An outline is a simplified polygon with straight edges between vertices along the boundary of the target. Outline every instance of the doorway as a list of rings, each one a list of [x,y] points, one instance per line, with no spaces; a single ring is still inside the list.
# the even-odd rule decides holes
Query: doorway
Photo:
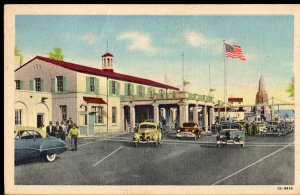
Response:
[[[42,113],[38,113],[37,116],[37,128],[43,128],[44,126],[44,114]]]
[[[89,113],[89,123],[88,128],[89,126],[88,131],[88,135],[94,135],[94,128],[95,118],[95,114],[93,113]]]

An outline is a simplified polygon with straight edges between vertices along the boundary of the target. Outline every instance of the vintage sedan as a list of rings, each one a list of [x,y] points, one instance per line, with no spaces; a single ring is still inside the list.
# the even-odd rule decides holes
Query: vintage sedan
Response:
[[[286,127],[284,122],[280,121],[271,121],[267,122],[266,126],[267,128],[263,131],[260,133],[265,136],[266,135],[275,135],[279,136],[288,134],[288,131]]]
[[[155,123],[151,122],[142,122],[144,123],[140,123],[134,134],[133,138],[134,146],[137,147],[138,145],[138,143],[154,143],[154,146],[156,146],[161,143],[162,137],[162,131],[159,125]]]
[[[240,125],[236,123],[224,123],[220,125],[221,129],[217,136],[217,147],[221,148],[221,145],[231,144],[232,145],[239,145],[242,147],[244,147],[245,141],[245,135],[244,131],[240,130],[242,129]]]
[[[192,122],[185,122],[187,123],[183,123],[182,127],[178,130],[176,135],[178,139],[179,138],[186,137],[191,137],[195,139],[199,138],[200,136],[201,131],[197,124]]]
[[[24,160],[26,159],[42,157],[46,159],[46,160],[50,162],[55,160],[57,154],[67,151],[67,147],[65,143],[63,141],[51,136],[47,135],[47,133],[43,130],[38,128],[32,127],[17,126],[15,129],[15,161]]]

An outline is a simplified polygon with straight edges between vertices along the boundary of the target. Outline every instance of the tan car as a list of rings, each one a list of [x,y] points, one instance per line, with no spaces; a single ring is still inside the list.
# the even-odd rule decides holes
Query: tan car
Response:
[[[162,137],[162,131],[158,124],[151,122],[142,122],[144,123],[140,123],[134,134],[133,138],[134,146],[137,147],[138,145],[138,143],[154,143],[154,146],[156,146],[161,143]]]

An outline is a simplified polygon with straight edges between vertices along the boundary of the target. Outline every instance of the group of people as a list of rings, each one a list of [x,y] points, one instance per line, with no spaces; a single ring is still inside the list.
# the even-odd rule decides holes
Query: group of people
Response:
[[[46,128],[46,131],[48,135],[53,136],[64,141],[65,143],[67,138],[71,138],[71,150],[73,151],[77,151],[77,139],[79,132],[77,125],[74,122],[73,124],[72,118],[68,118],[70,119],[66,121],[61,121],[61,125],[57,120],[55,127],[52,122],[51,120]]]

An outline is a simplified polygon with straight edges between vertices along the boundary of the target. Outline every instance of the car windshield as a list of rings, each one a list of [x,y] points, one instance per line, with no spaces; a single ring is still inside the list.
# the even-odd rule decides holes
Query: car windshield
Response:
[[[183,127],[193,127],[198,125],[194,123],[183,123]]]
[[[152,129],[156,129],[156,125],[146,124],[142,124],[141,126],[140,124],[140,129],[147,129],[145,128]]]

